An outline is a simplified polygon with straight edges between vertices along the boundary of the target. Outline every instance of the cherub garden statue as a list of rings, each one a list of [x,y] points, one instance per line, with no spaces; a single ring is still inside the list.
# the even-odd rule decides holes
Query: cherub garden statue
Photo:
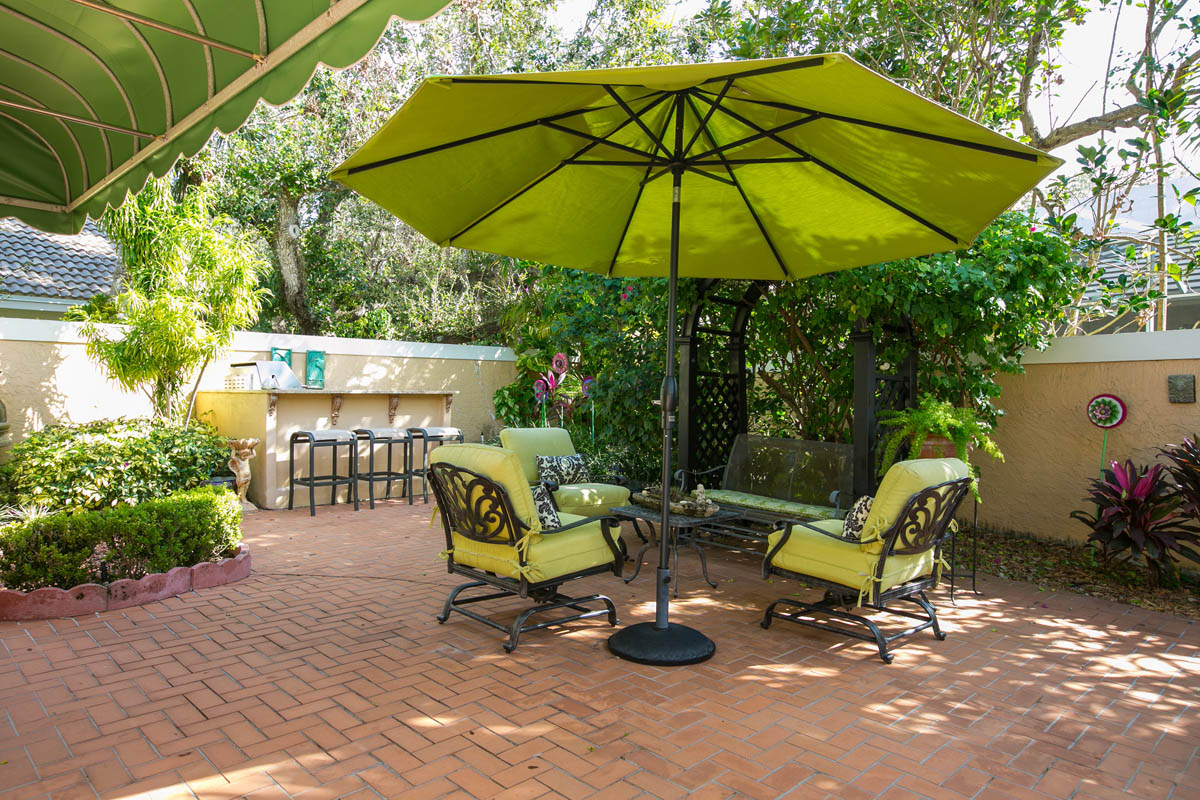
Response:
[[[257,510],[255,506],[246,499],[247,492],[251,478],[250,461],[255,455],[255,449],[260,441],[251,437],[242,439],[230,439],[227,443],[231,451],[231,456],[228,462],[228,466],[235,478],[236,491],[244,512]]]

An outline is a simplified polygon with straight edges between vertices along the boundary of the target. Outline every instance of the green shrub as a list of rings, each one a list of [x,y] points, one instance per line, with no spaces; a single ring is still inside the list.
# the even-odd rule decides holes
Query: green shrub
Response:
[[[206,486],[143,502],[135,506],[123,505],[102,510],[52,514],[0,527],[0,586],[27,591],[46,586],[65,588],[100,579],[99,561],[105,562],[107,580],[141,577],[149,573],[165,572],[175,566],[188,566],[224,555],[240,541],[241,507],[233,491]]]
[[[14,448],[7,470],[12,505],[43,505],[55,510],[95,509],[125,504],[131,505],[200,485],[223,467],[230,454],[224,440],[211,425],[194,422],[186,427],[142,419],[101,420],[77,425],[54,425],[32,434]]]

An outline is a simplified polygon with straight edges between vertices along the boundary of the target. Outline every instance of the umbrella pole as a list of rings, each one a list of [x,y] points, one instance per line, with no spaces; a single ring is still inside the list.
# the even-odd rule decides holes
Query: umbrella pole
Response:
[[[675,352],[676,302],[680,232],[682,165],[674,165],[671,241],[669,276],[667,346],[664,377],[660,394],[663,421],[662,478],[662,501],[659,536],[659,563],[656,575],[656,594],[655,621],[631,625],[612,635],[608,643],[611,652],[619,657],[636,662],[660,666],[687,665],[705,661],[715,653],[715,644],[704,634],[690,627],[669,622],[670,562],[669,498],[671,481],[671,459],[678,393],[674,365]],[[678,100],[676,115],[676,153],[682,152],[682,100]]]
[[[655,629],[667,630],[669,626],[669,591],[671,582],[669,509],[672,466],[673,435],[678,401],[678,389],[674,365],[676,347],[675,332],[677,322],[676,307],[680,218],[681,171],[673,169],[673,192],[668,293],[668,314],[665,370],[660,392],[663,430],[662,461],[662,496],[656,594]]]

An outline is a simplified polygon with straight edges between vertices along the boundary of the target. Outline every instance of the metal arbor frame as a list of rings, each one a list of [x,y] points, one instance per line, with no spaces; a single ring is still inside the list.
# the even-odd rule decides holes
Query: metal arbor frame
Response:
[[[680,361],[679,468],[687,473],[701,472],[726,463],[737,435],[748,432],[747,394],[752,378],[746,363],[746,332],[756,303],[771,289],[766,282],[753,281],[738,300],[722,297],[713,292],[721,281],[713,279],[698,281],[698,296],[687,313],[678,343]],[[854,408],[853,424],[854,454],[854,497],[874,494],[879,480],[876,471],[879,412],[886,410],[899,410],[916,405],[918,349],[911,324],[907,321],[886,331],[908,342],[907,356],[897,365],[883,365],[878,362],[877,343],[866,326],[860,323],[851,339],[854,349]],[[712,305],[734,308],[728,328],[712,324]],[[724,354],[713,353],[713,348],[724,348]],[[724,361],[724,371],[715,367]]]

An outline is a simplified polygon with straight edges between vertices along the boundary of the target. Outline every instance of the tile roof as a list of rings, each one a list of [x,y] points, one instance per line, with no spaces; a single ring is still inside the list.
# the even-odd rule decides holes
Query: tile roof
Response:
[[[74,235],[49,234],[31,227],[13,218],[0,218],[0,297],[9,296],[72,300],[86,300],[97,294],[111,292],[118,264],[115,248],[103,235],[92,220],[87,220],[81,233]]]

